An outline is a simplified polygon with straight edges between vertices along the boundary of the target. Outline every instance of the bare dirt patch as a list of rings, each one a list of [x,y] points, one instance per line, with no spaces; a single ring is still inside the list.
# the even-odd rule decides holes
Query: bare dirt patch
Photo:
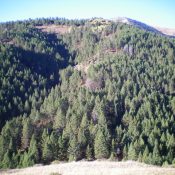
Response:
[[[0,45],[2,43],[3,44],[7,44],[11,45],[15,44],[15,41],[11,39],[2,39],[4,40],[0,40]]]
[[[166,35],[175,36],[175,29],[167,28],[155,27],[155,28],[161,32]]]
[[[36,28],[40,29],[44,32],[51,33],[62,34],[69,33],[71,29],[71,26],[61,25],[56,25],[52,24],[54,25],[46,25],[40,26],[36,26]]]

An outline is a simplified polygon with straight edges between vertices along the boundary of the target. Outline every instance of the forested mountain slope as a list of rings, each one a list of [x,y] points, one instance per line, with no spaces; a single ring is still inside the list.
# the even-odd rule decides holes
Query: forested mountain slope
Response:
[[[49,163],[54,160],[79,160],[85,158],[89,160],[107,158],[114,160],[130,159],[158,165],[175,163],[175,40],[155,33],[148,32],[127,24],[101,19],[75,21],[62,19],[40,19],[28,21],[1,24],[1,58],[0,81],[2,85],[0,99],[0,118],[3,126],[0,137],[0,168],[10,168],[31,166],[36,163]],[[42,26],[69,26],[70,30],[62,33],[47,30],[43,31]]]
[[[1,56],[0,62],[1,66],[0,75],[2,86],[0,93],[0,119],[1,127],[4,121],[11,118],[25,113],[28,114],[30,113],[31,107],[38,109],[44,98],[48,93],[52,87],[56,85],[59,81],[59,70],[65,67],[69,64],[69,60],[72,56],[66,48],[65,43],[62,42],[61,38],[57,37],[52,34],[46,34],[28,24],[13,23],[1,24],[1,43],[0,52],[1,50],[0,58]]]

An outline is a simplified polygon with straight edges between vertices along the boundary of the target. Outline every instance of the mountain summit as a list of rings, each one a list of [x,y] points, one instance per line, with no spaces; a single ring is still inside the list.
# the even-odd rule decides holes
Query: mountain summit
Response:
[[[154,27],[144,23],[130,18],[124,17],[119,17],[115,19],[113,19],[113,21],[123,23],[130,25],[132,25],[139,28],[147,31],[154,32],[160,34],[171,36],[175,36],[175,29],[164,28],[160,27],[155,27],[154,25]]]

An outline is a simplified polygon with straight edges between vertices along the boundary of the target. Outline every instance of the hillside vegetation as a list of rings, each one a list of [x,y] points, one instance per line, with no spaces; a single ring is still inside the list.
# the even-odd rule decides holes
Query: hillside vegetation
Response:
[[[91,160],[98,159],[125,160],[136,160],[149,164],[160,165],[175,164],[175,44],[175,40],[155,33],[140,29],[134,26],[102,19],[79,20],[54,19],[50,18],[6,23],[0,24],[0,82],[1,86],[0,93],[0,120],[1,124],[0,145],[0,168],[7,168],[25,167],[40,163],[47,164],[55,160],[64,161],[75,161],[83,159]],[[54,26],[54,30],[50,30],[50,26]],[[66,32],[61,31],[66,28]]]

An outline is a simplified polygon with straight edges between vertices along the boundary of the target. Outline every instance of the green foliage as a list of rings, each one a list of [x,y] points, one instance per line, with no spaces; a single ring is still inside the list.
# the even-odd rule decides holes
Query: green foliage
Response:
[[[24,167],[33,166],[35,162],[34,161],[31,155],[29,155],[26,151],[21,157],[21,161],[20,159],[21,163],[21,166]]]
[[[105,136],[102,130],[100,128],[97,132],[95,139],[94,147],[95,151],[95,156],[97,159],[104,158],[108,158],[109,156],[109,152],[108,141],[107,141]]]
[[[2,85],[0,92],[0,128],[4,125],[5,121],[17,116],[25,114],[30,114],[31,109],[38,109],[49,91],[53,87],[59,82],[59,70],[68,65],[68,60],[71,55],[65,47],[64,43],[61,42],[60,38],[58,38],[54,35],[48,35],[42,32],[36,28],[26,24],[16,22],[11,25],[5,24],[0,24],[0,66],[1,64],[0,73],[0,81]],[[4,31],[6,31],[6,36],[3,35]],[[8,41],[12,43],[14,44],[8,44]],[[57,55],[61,58],[59,60]]]
[[[67,160],[68,159],[67,156],[68,158],[67,151],[68,147],[67,149],[68,145],[67,147],[67,140],[62,136],[60,136],[58,140],[59,149],[58,152],[57,159],[60,160]]]
[[[53,160],[53,152],[50,138],[46,130],[45,129],[42,135],[42,159],[45,163],[49,162]]]
[[[76,136],[72,136],[74,137],[70,138],[68,151],[69,155],[69,161],[75,161],[79,159],[80,153],[80,147],[77,141],[77,140]]]
[[[39,160],[39,152],[37,146],[37,142],[35,138],[35,135],[33,134],[31,139],[30,144],[28,151],[29,156],[30,156],[35,163],[37,163]]]
[[[128,159],[131,160],[137,160],[136,150],[135,149],[133,145],[131,143],[128,150]]]
[[[158,142],[156,139],[154,146],[152,156],[152,163],[157,165],[161,165],[162,164],[159,150]]]
[[[10,152],[8,150],[4,155],[4,157],[1,163],[1,167],[6,169],[7,168],[13,167],[12,166],[12,161],[10,156]]]
[[[110,160],[116,160],[117,154],[116,156],[115,146],[115,142],[113,138],[112,143],[111,151]]]
[[[22,142],[22,147],[24,150],[29,147],[32,130],[32,127],[30,119],[24,119],[23,124],[22,137],[21,144]]]
[[[138,160],[145,163],[158,165],[167,164],[174,164],[175,160],[175,81],[175,39],[141,30],[135,27],[108,21],[104,26],[100,21],[69,20],[55,18],[57,19],[39,19],[27,21],[0,24],[0,82],[2,86],[0,90],[0,168],[6,168],[25,167],[34,165],[36,163],[49,163],[54,160],[61,161],[87,159],[89,160],[107,158],[114,160]],[[50,24],[71,26],[71,30],[67,33],[59,35],[43,32],[36,27]]]
[[[93,156],[92,147],[91,149],[90,145],[88,145],[86,151],[86,156],[87,160],[93,160]]]

